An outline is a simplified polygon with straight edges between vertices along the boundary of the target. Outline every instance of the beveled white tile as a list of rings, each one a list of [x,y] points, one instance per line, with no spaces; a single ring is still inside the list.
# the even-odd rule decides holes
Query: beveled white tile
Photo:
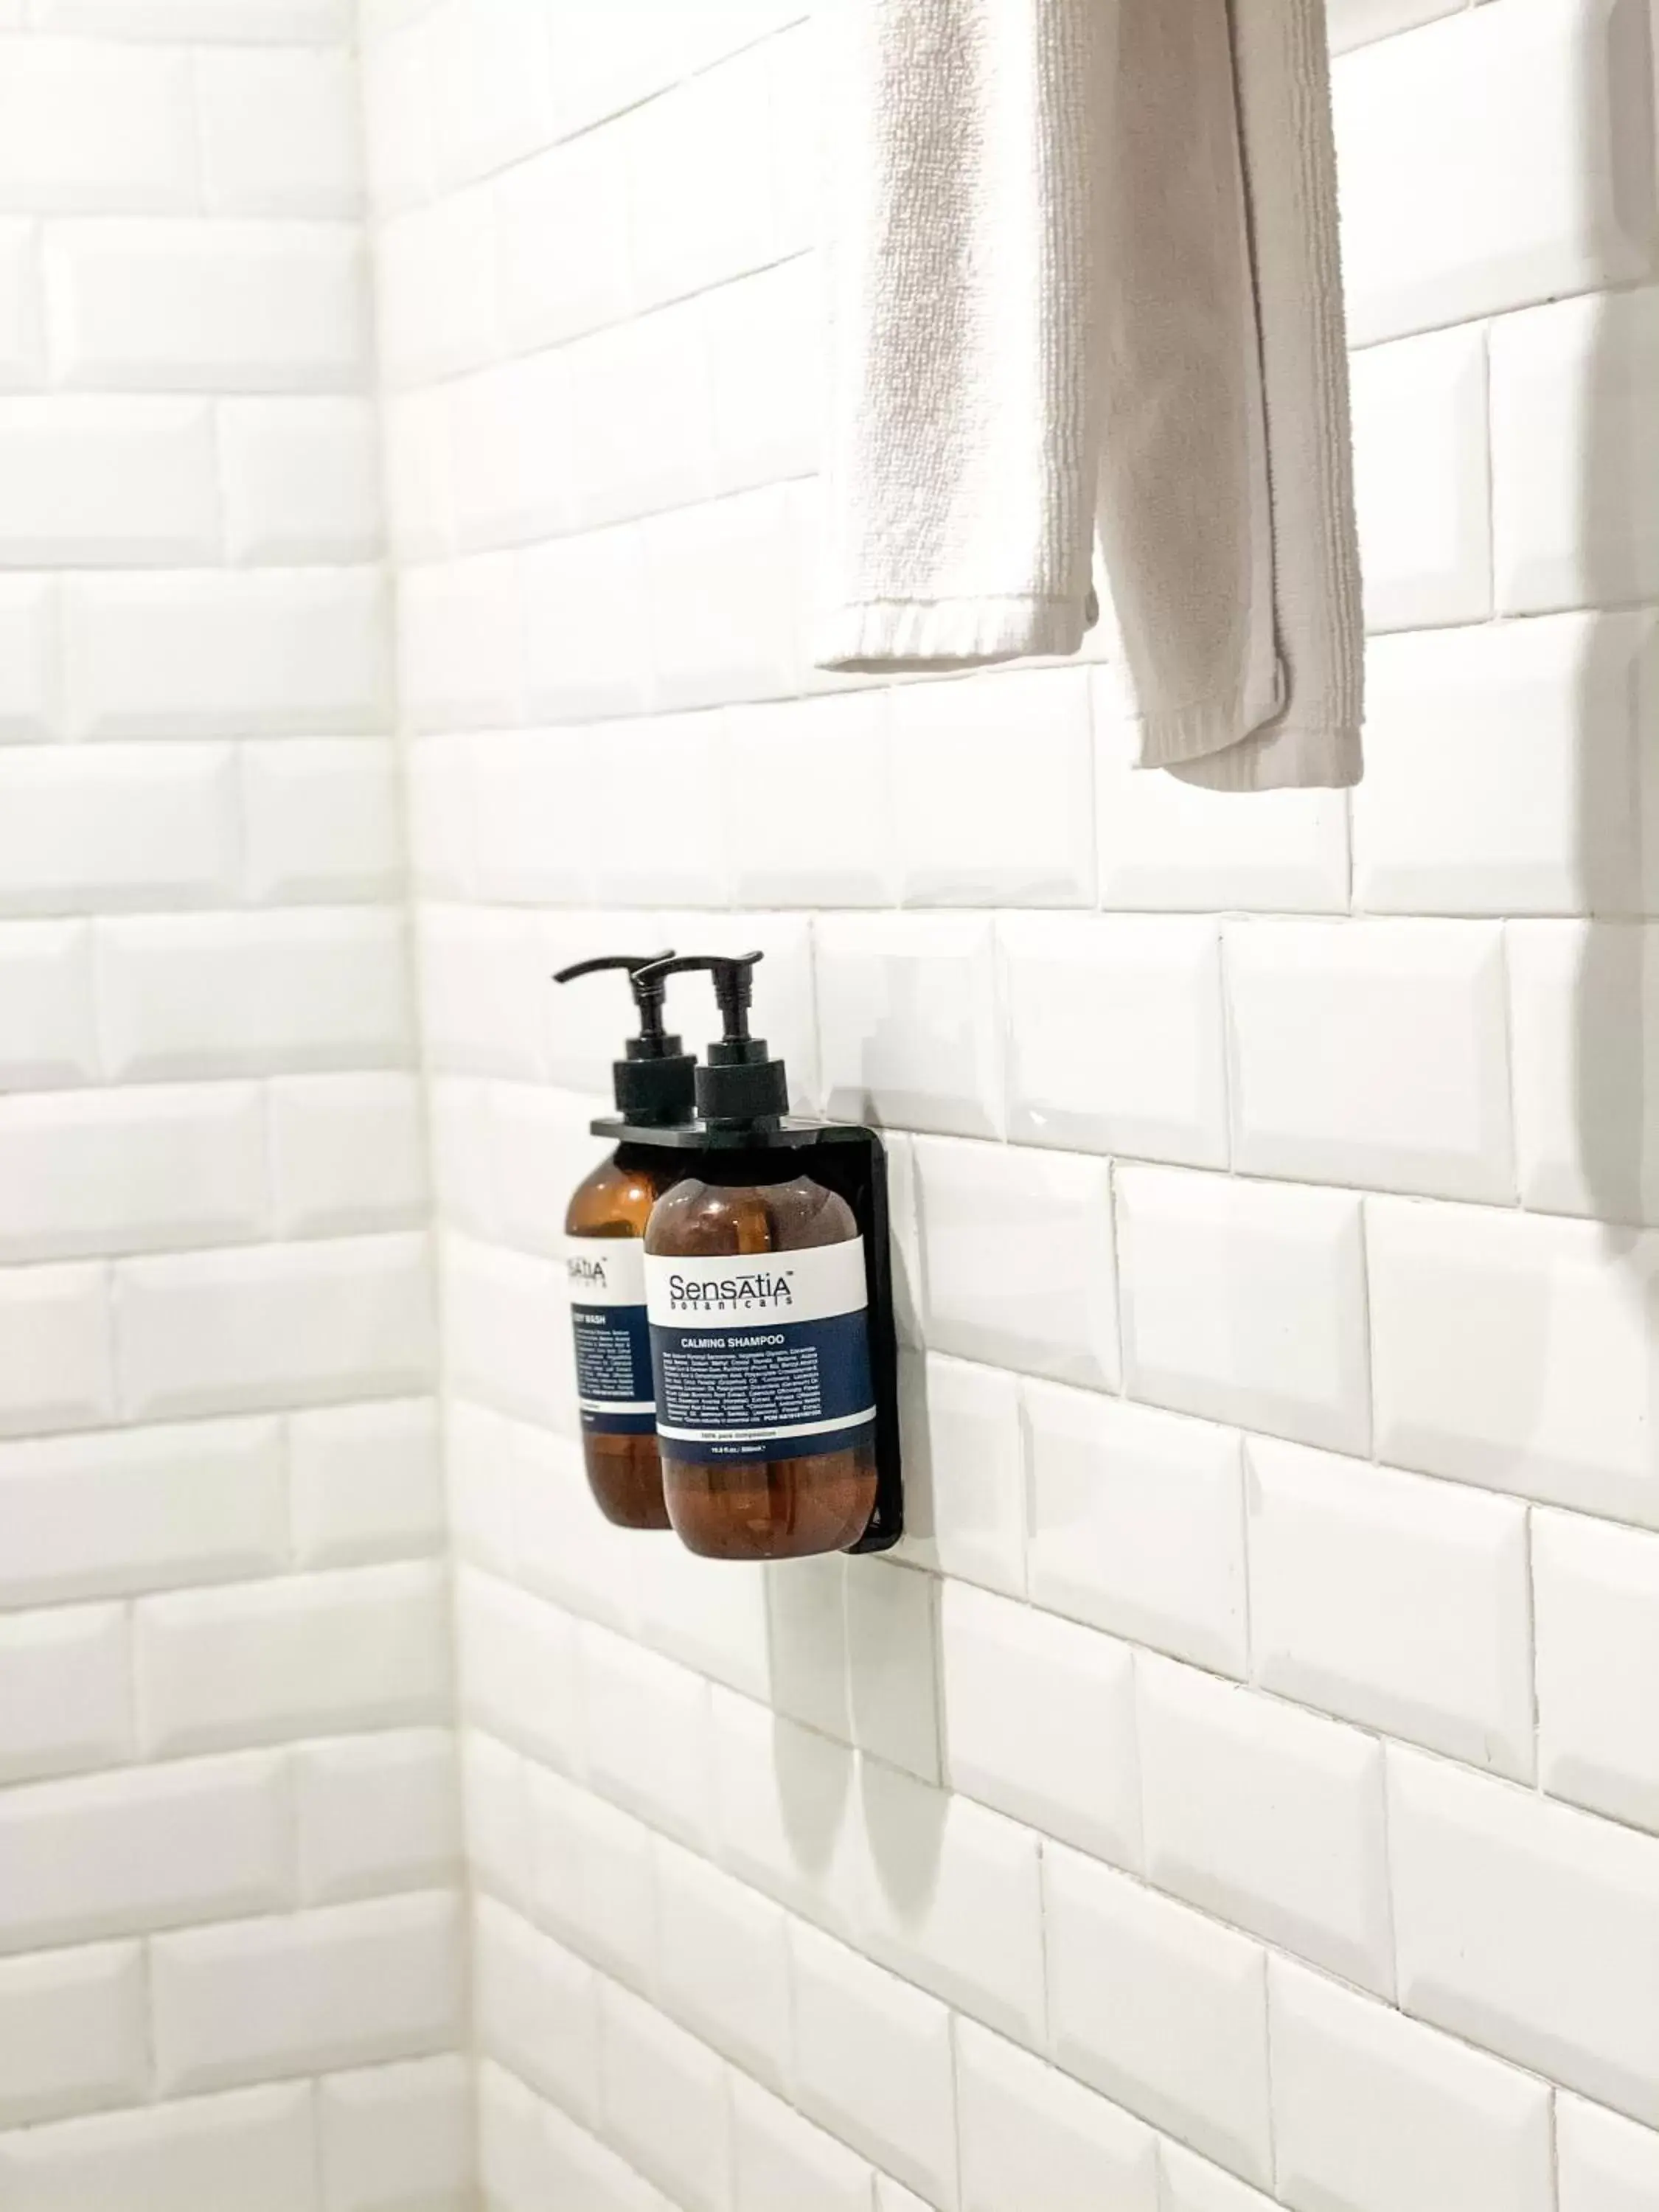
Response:
[[[1648,926],[1608,922],[1536,921],[1506,925],[1517,1146],[1522,1202],[1530,1208],[1630,1222],[1659,1221],[1659,1132],[1644,1108],[1659,1073],[1659,934]]]
[[[939,1350],[1103,1388],[1115,1388],[1120,1370],[1109,1166],[1100,1160],[926,1137],[914,1143],[925,1267],[928,1341]]]
[[[1474,7],[1403,38],[1384,40],[1343,57],[1334,71],[1350,340],[1358,344],[1648,275],[1653,250],[1653,154],[1646,86],[1650,62],[1640,15],[1602,6]],[[1402,143],[1414,149],[1410,163],[1398,158]]]
[[[1456,12],[1467,0],[1327,0],[1327,15],[1332,52],[1338,52],[1418,27],[1437,17]]]
[[[1364,1449],[1369,1428],[1365,1313],[1358,1200],[1350,1194],[1147,1167],[1128,1167],[1118,1172],[1127,1385],[1132,1395],[1185,1411],[1339,1449]]]
[[[1651,1321],[1659,1243],[1653,1235],[1499,1211],[1376,1199],[1367,1201],[1366,1236],[1379,1454],[1397,1464],[1659,1528],[1659,1486],[1650,1427],[1658,1357]]]
[[[1404,2008],[1651,2125],[1659,2121],[1659,1980],[1650,1968],[1659,1936],[1659,1841],[1412,1751],[1389,1748],[1389,1831],[1401,2003]]]
[[[1492,608],[1490,476],[1487,456],[1487,374],[1485,331],[1479,325],[1407,339],[1358,354],[1352,368],[1355,484],[1367,628],[1373,631],[1405,630],[1484,620]]]
[[[1360,2212],[1459,2212],[1484,2199],[1515,2212],[1554,2212],[1551,2091],[1542,2083],[1277,1958],[1269,1967],[1278,2187],[1288,2202],[1351,2203]]]
[[[1522,1780],[1533,1771],[1533,1699],[1525,1507],[1515,1502],[1267,1439],[1249,1438],[1246,1449],[1249,1509],[1251,1624],[1255,1678],[1265,1688]]]
[[[878,1121],[902,1127],[964,1135],[996,1135],[1003,1127],[1002,1041],[998,1015],[993,931],[988,917],[821,915],[815,925],[819,1030],[828,1109],[839,1119]]]
[[[721,2059],[650,2004],[613,1984],[603,1983],[599,1991],[600,2107],[605,2132],[635,2167],[657,2183],[689,2212],[722,2212],[731,2201],[731,2144],[726,2097],[726,2067]]]
[[[1087,672],[1062,668],[995,672],[963,681],[934,681],[900,686],[890,696],[893,799],[902,831],[898,846],[902,899],[908,905],[1083,906],[1092,903],[1095,890],[1091,721]]]
[[[771,2212],[785,2203],[803,2212],[870,2212],[873,2175],[867,2162],[775,2095],[735,2073],[731,2082],[734,2138],[734,2212]]]
[[[1556,2120],[1561,2212],[1649,2212],[1659,2200],[1659,2135],[1572,2096],[1559,2095]]]
[[[1235,1162],[1248,1172],[1501,1201],[1515,1194],[1502,941],[1497,925],[1406,921],[1392,922],[1253,922],[1229,925],[1224,932]]]
[[[1251,794],[1248,806],[1239,805],[1237,794],[1204,790],[1167,774],[1133,767],[1138,732],[1127,714],[1116,668],[1091,671],[1095,726],[1100,904],[1109,910],[1157,909],[1207,915],[1234,908],[1320,912],[1343,912],[1348,905],[1348,828],[1345,794],[1325,791],[1281,791]]]
[[[1021,2206],[1042,2207],[1042,2212],[1097,2212],[1107,2203],[1116,2212],[1160,2212],[1158,2141],[1152,2130],[1054,2068],[969,2020],[956,2022],[957,2069],[962,2100],[962,2212],[1013,2212]]]
[[[939,1778],[939,1727],[937,1689],[938,1584],[934,1577],[878,1557],[848,1561],[845,1580],[847,1646],[853,1739],[859,1747],[934,1784]]]
[[[1160,2143],[1160,2160],[1164,2193],[1164,2212],[1272,2212],[1274,2202],[1166,2137]]]
[[[1659,1679],[1659,1538],[1582,1516],[1540,1511],[1534,1516],[1533,1553],[1537,1629],[1540,1779],[1546,1790],[1636,1826],[1659,1831],[1659,1731],[1653,1711],[1652,1686]]]
[[[840,1932],[850,1929],[857,1909],[860,1869],[854,1844],[854,1754],[849,1747],[718,1686],[712,1692],[718,1860],[740,1878],[787,1905],[793,1912]]]
[[[1647,398],[1659,368],[1659,290],[1650,289],[1556,301],[1499,319],[1492,328],[1494,523],[1498,607],[1506,613],[1651,601],[1659,592],[1659,532],[1648,492],[1659,453]]]
[[[906,1532],[901,1554],[916,1563],[1015,1596],[1025,1587],[1024,1457],[1017,1379],[1004,1370],[936,1354],[900,1354],[901,1420],[904,1454]]]
[[[1044,1988],[1038,1838],[1029,1828],[969,1798],[933,1787],[872,1758],[860,1760],[858,1808],[862,1869],[860,1948],[899,1974],[1029,2045],[1040,2045],[1044,2033]]]
[[[1176,2139],[1190,2143],[1237,2172],[1266,2183],[1270,2165],[1266,1956],[1259,1945],[1060,1844],[1045,1849],[1044,1870],[1052,2050],[1065,2069]]]
[[[890,797],[888,694],[872,689],[806,699],[731,708],[725,716],[724,811],[735,902],[740,906],[882,907],[897,903],[896,849],[900,830]]]
[[[941,1647],[945,1772],[951,1786],[1109,1861],[1132,1867],[1139,1863],[1139,1781],[1137,1756],[1133,1673],[1129,1648],[1089,1629],[960,1583],[946,1582],[941,1590]]]
[[[1135,1661],[1147,1875],[1157,1884],[1385,1996],[1392,1991],[1393,1966],[1385,1858],[1382,1751],[1374,1738],[1164,1659],[1143,1653]]]
[[[1354,903],[1375,912],[1515,915],[1638,911],[1639,816],[1632,805],[1644,702],[1650,696],[1655,625],[1646,615],[1575,613],[1372,639],[1367,652],[1366,778],[1353,795]]]
[[[1239,1438],[1228,1430],[1058,1385],[1027,1381],[1022,1389],[1030,1457],[1030,1588],[1036,1602],[1222,1673],[1241,1676],[1248,1668],[1243,1475]]]
[[[781,1908],[732,1876],[664,1838],[653,1844],[655,1869],[655,2000],[703,2041],[723,2051],[750,2074],[780,2087],[790,2071],[790,2002],[786,1917]]]
[[[796,1998],[797,2094],[805,2110],[902,2181],[913,2182],[935,2203],[951,2201],[956,2182],[956,2098],[948,2009],[944,2004],[817,1931],[798,1923],[790,1929]]]
[[[1133,917],[1012,915],[997,924],[1008,1035],[1008,1133],[1016,1140],[1207,1166],[1225,1165],[1228,1145],[1218,929],[1210,921]]]

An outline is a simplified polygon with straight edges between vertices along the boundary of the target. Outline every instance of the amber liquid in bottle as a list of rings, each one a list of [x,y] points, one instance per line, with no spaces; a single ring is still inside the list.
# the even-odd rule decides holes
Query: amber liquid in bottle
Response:
[[[799,1456],[708,1463],[676,1455],[672,1440],[659,1439],[667,1517],[687,1547],[702,1556],[739,1560],[780,1559],[843,1549],[864,1533],[876,1505],[877,1471],[872,1427],[854,1448]],[[652,1214],[645,1249],[650,1255],[698,1259],[787,1253],[851,1242],[860,1233],[852,1210],[842,1197],[804,1175],[757,1184],[751,1164],[743,1169],[743,1182],[721,1182],[711,1162],[700,1177],[687,1177],[665,1194]]]
[[[605,1517],[617,1526],[635,1529],[665,1529],[671,1525],[664,1494],[663,1474],[655,1432],[615,1434],[596,1432],[584,1427],[583,1446],[586,1470],[592,1492]],[[638,1155],[625,1145],[583,1179],[573,1194],[564,1219],[565,1234],[576,1238],[641,1238],[653,1206],[664,1188],[664,1178],[640,1162]]]

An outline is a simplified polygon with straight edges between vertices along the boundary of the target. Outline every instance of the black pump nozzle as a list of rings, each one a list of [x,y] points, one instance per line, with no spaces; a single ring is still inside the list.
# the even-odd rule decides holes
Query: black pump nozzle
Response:
[[[722,1020],[723,1036],[708,1047],[707,1064],[696,1070],[696,1097],[698,1115],[713,1126],[732,1127],[777,1121],[787,1109],[787,1083],[783,1061],[769,1056],[765,1040],[751,1037],[749,1028],[754,968],[764,955],[760,951],[740,956],[690,956],[660,958],[643,971],[644,978],[658,982],[675,973],[705,971],[710,975]]]
[[[617,1109],[631,1122],[659,1127],[690,1120],[694,1106],[694,1060],[684,1053],[680,1036],[666,1033],[664,1024],[665,988],[661,972],[672,952],[644,956],[607,956],[576,963],[557,972],[553,980],[561,985],[593,973],[626,971],[640,1018],[639,1035],[626,1041],[623,1059],[613,1064],[613,1095]]]

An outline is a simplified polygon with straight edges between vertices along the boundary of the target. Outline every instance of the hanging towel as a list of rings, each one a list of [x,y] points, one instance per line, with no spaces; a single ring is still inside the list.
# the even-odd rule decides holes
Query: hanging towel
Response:
[[[840,94],[835,158],[835,374],[821,665],[849,670],[957,666],[1077,650],[1096,612],[1089,579],[1097,534],[1141,722],[1140,763],[1226,790],[1352,784],[1359,779],[1362,641],[1323,0],[829,0]]]

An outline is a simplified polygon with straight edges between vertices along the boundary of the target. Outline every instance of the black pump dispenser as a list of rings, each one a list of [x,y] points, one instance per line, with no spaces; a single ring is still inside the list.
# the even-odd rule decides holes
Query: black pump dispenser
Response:
[[[613,1093],[617,1109],[629,1122],[647,1127],[669,1127],[690,1121],[696,1103],[694,1057],[685,1053],[679,1036],[666,1033],[664,1026],[665,976],[674,967],[698,963],[674,963],[669,953],[644,956],[611,956],[580,962],[558,971],[553,979],[561,985],[596,972],[626,971],[640,1018],[640,1034],[624,1043],[625,1059],[613,1063]]]
[[[635,976],[635,986],[649,981],[658,986],[671,974],[704,970],[710,975],[721,1017],[724,1035],[708,1047],[706,1062],[696,1069],[695,1095],[697,1116],[712,1128],[733,1129],[774,1127],[787,1111],[787,1080],[783,1060],[769,1056],[766,1042],[749,1034],[749,1010],[752,996],[754,968],[764,955],[759,951],[741,956],[695,956],[660,957]]]

